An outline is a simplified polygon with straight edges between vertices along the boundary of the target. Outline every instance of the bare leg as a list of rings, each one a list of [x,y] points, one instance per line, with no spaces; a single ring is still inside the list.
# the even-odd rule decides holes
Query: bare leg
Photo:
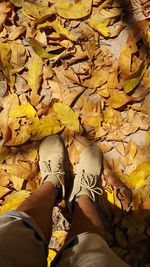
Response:
[[[99,235],[105,239],[105,235],[103,225],[100,218],[99,217],[93,203],[89,197],[87,196],[80,196],[77,200],[75,206],[71,228],[69,233],[67,237],[67,240],[74,236],[84,232],[90,232],[99,234]]]
[[[34,193],[25,200],[17,209],[17,211],[20,211],[25,212],[31,216],[35,221],[40,228],[48,242],[50,238],[52,233],[52,212],[53,208],[56,198],[57,194],[57,190],[55,186],[50,182],[45,182],[39,189],[38,191]]]

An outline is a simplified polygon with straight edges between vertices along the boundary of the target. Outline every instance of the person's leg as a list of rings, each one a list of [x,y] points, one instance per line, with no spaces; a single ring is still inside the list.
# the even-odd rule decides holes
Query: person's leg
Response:
[[[43,140],[40,146],[39,151],[40,160],[39,163],[42,179],[43,184],[42,185],[37,192],[33,193],[28,199],[24,201],[20,207],[18,207],[17,211],[25,212],[33,218],[43,233],[47,241],[50,239],[52,230],[52,212],[55,201],[57,196],[58,188],[62,188],[63,194],[64,192],[64,145],[61,138],[55,134],[54,136],[50,136]]]
[[[92,201],[91,200],[88,196],[80,196],[75,203],[75,207],[74,209],[72,222],[70,230],[68,234],[67,239],[68,240],[72,237],[77,235],[81,233],[88,232],[96,233],[105,238],[105,235],[103,225],[101,220]]]
[[[75,200],[72,223],[71,228],[68,235],[67,240],[73,236],[75,236],[81,233],[87,232],[91,232],[96,233],[104,237],[104,231],[102,223],[100,218],[96,210],[94,202],[95,202],[95,194],[102,194],[102,189],[97,185],[100,178],[102,162],[102,156],[101,152],[97,147],[93,146],[89,146],[83,150],[80,156],[80,160],[76,167],[76,172],[73,189],[70,197],[70,201]]]
[[[38,191],[34,193],[25,200],[17,209],[17,211],[25,212],[32,217],[39,227],[44,235],[46,240],[48,242],[51,236],[52,228],[52,212],[53,208],[56,198],[57,194],[57,190],[54,185],[50,182],[45,182],[39,189]]]

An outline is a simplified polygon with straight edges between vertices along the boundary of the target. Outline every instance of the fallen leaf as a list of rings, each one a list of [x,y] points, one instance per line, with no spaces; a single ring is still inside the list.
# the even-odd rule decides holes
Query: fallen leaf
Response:
[[[23,179],[14,175],[13,175],[11,176],[10,177],[10,181],[12,182],[13,186],[16,191],[20,191],[22,188],[24,181]]]
[[[41,58],[37,56],[36,56],[32,58],[30,62],[28,70],[29,70],[28,75],[28,83],[29,87],[33,90],[34,93],[38,92],[38,90],[40,87],[43,71],[43,62]]]
[[[101,69],[99,70],[94,70],[91,75],[91,78],[85,80],[84,85],[85,86],[89,88],[90,89],[99,87],[103,85],[108,79],[108,71]]]
[[[23,26],[12,26],[12,28],[10,29],[12,29],[9,36],[9,40],[13,41],[17,39],[18,37],[26,31],[26,28]],[[14,45],[16,44],[11,44]]]
[[[31,168],[31,164],[30,164],[26,162],[21,162],[17,164],[0,164],[0,170],[4,171],[11,175],[14,175],[23,179],[27,180],[33,177],[34,173]]]
[[[97,31],[102,35],[105,37],[108,37],[110,34],[109,29],[102,23],[97,19],[97,16],[93,16],[92,19],[88,19],[87,22],[91,27]],[[100,14],[99,15],[100,17]]]
[[[10,152],[9,148],[8,148],[4,146],[5,147],[0,147],[0,164],[3,163],[4,160],[6,159]]]
[[[50,27],[54,28],[55,31],[59,34],[65,36],[70,40],[72,41],[76,41],[76,39],[77,39],[75,35],[74,35],[70,32],[68,31],[70,30],[68,30],[60,24],[60,22],[56,20],[57,21],[51,22],[49,26],[52,26]]]
[[[130,140],[127,147],[127,153],[124,159],[125,163],[126,167],[127,166],[133,163],[134,159],[136,155],[137,149],[136,143],[134,141]]]
[[[143,76],[145,71],[145,67],[143,63],[142,63],[138,70],[134,73],[129,76],[128,77],[125,81],[124,79],[123,87],[126,93],[128,93],[132,91],[132,90],[136,88],[136,87],[140,82]]]
[[[4,214],[6,212],[10,210],[13,210],[17,208],[30,194],[30,192],[25,190],[21,190],[21,191],[11,193],[7,198],[5,198],[3,206],[0,209],[0,214]]]
[[[123,174],[118,174],[118,177],[125,183],[129,186],[134,189],[139,189],[145,186],[148,182],[146,179],[150,174],[150,163],[148,162],[143,162],[139,164],[135,170],[130,173],[130,175]]]
[[[32,140],[39,140],[47,136],[58,133],[59,132],[65,127],[61,125],[60,124],[56,117],[49,117],[51,118],[45,117],[38,121],[34,124],[33,123],[32,132],[32,136],[33,134]]]
[[[78,3],[71,3],[63,1],[57,1],[55,4],[56,13],[60,16],[66,19],[78,19],[83,18],[89,15],[91,10],[92,5],[92,1],[90,0],[82,0]]]
[[[35,121],[36,111],[30,103],[26,103],[28,104],[20,105],[18,106],[13,108],[9,114],[9,117],[13,118],[17,118],[26,117],[33,122]]]
[[[110,97],[108,101],[109,104],[112,108],[117,109],[125,105],[131,101],[132,99],[132,97],[125,95],[122,91],[116,90],[112,90],[114,89],[110,90],[109,88]]]
[[[10,62],[14,69],[20,68],[24,66],[26,61],[26,51],[25,47],[21,44],[12,44],[11,47],[11,57]]]
[[[42,44],[35,39],[31,37],[29,39],[28,37],[28,42],[31,46],[36,54],[40,57],[44,59],[46,59],[44,58],[56,60],[63,54],[62,50],[62,47],[59,46],[59,47],[54,46],[53,48],[49,49],[48,48],[46,49],[43,48]],[[59,53],[58,54],[57,56],[57,53],[54,53],[54,52],[54,51]],[[51,53],[50,52],[51,49],[51,52],[53,52],[53,53]]]
[[[53,107],[55,112],[56,112],[57,117],[61,122],[61,123],[69,129],[76,132],[79,132],[79,128],[80,124],[79,123],[78,116],[70,107],[65,104],[61,103],[55,103]]]
[[[11,189],[6,188],[8,187],[0,186],[0,198],[4,197],[10,190]]]
[[[52,235],[52,239],[53,237],[57,239],[57,241],[59,244],[60,248],[64,245],[67,234],[67,232],[63,230],[57,230],[59,231],[54,231]]]
[[[47,264],[49,267],[51,263],[54,259],[57,253],[53,250],[51,249],[48,250]]]

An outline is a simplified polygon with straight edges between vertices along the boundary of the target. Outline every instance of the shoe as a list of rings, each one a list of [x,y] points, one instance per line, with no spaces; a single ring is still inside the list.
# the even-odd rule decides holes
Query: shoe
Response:
[[[90,197],[94,202],[95,200],[95,194],[102,195],[103,193],[102,189],[101,188],[97,186],[98,180],[100,176],[101,172],[102,162],[102,152],[95,146],[89,146],[84,149],[80,155],[80,160],[78,164],[76,166],[76,172],[74,180],[74,183],[71,195],[70,196],[69,202],[73,201],[74,199],[84,195]]]
[[[40,155],[39,165],[41,173],[42,179],[41,183],[48,182],[52,182],[56,188],[61,188],[62,186],[62,192],[63,198],[65,194],[64,179],[64,160],[65,150],[63,142],[60,136],[56,135],[52,135],[54,136],[49,136],[42,141],[39,150],[39,157]]]

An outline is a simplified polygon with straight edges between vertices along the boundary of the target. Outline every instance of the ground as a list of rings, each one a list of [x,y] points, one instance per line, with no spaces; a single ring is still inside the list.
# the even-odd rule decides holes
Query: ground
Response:
[[[1,214],[10,209],[14,209],[32,192],[38,189],[41,179],[38,164],[39,159],[38,150],[41,140],[46,136],[58,133],[64,140],[70,160],[67,172],[67,185],[71,184],[71,178],[74,174],[74,166],[79,160],[80,153],[84,147],[90,144],[96,144],[102,151],[104,156],[103,165],[104,166],[100,182],[104,192],[102,197],[99,201],[99,209],[100,215],[104,222],[108,243],[117,254],[132,266],[141,266],[148,267],[150,263],[149,251],[150,247],[150,214],[149,210],[150,204],[150,157],[149,153],[150,139],[150,111],[149,107],[150,99],[149,55],[150,41],[150,6],[149,1],[143,0],[119,0],[60,0],[29,1],[17,0],[1,1],[0,6],[0,123],[0,182]],[[62,200],[54,211],[53,237],[50,244],[51,252],[50,257],[53,257],[63,243],[69,227],[69,218],[66,200]]]

